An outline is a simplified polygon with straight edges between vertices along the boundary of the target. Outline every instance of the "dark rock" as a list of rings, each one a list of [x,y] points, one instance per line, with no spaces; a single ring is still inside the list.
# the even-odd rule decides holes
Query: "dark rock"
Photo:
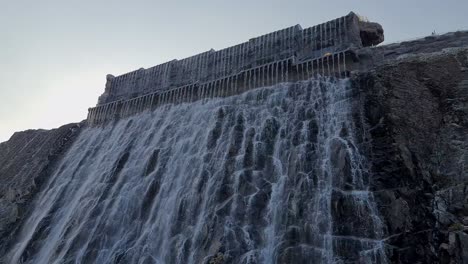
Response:
[[[369,72],[355,75],[354,81],[363,93],[364,101],[362,106],[370,127],[369,133],[372,139],[370,157],[373,167],[373,178],[372,187],[375,192],[380,214],[386,226],[388,248],[398,249],[389,251],[389,256],[393,263],[467,263],[465,244],[460,242],[465,236],[462,223],[467,213],[465,204],[468,198],[468,176],[465,168],[468,161],[468,97],[465,83],[468,79],[468,74],[464,69],[468,55],[468,48],[462,48],[427,54],[414,55],[385,63]],[[427,39],[419,46],[414,47],[423,48],[433,40]]]
[[[13,234],[27,212],[29,203],[36,193],[41,187],[53,170],[57,169],[56,164],[71,145],[74,139],[80,131],[84,123],[77,124],[69,124],[53,130],[30,130],[15,133],[9,140],[0,144],[0,252],[4,252],[9,237]]]
[[[366,47],[370,46],[374,46],[383,42],[384,40],[384,31],[381,25],[377,23],[370,22],[360,21],[360,34],[363,46]]]

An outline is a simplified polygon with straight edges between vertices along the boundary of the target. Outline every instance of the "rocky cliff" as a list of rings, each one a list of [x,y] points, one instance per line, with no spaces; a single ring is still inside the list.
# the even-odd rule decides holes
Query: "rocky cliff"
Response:
[[[388,254],[393,263],[468,263],[468,64],[468,48],[446,50],[429,54],[425,53],[401,59],[393,60],[366,73],[359,73],[354,77],[355,85],[360,87],[362,110],[365,114],[368,127],[370,147],[368,153],[372,161],[374,174],[373,188],[377,198],[379,210],[386,226],[386,240],[388,247]]]
[[[40,190],[42,185],[54,171],[56,162],[62,157],[72,143],[83,124],[68,124],[56,129],[50,130],[30,130],[16,133],[6,142],[0,144],[0,254],[4,251],[10,237],[21,223],[29,208],[28,206],[36,193]]]

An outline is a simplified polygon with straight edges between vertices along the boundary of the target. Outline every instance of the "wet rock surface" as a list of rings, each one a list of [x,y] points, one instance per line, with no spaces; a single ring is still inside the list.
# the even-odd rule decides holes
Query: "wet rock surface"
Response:
[[[386,227],[387,254],[393,263],[468,263],[467,230],[465,220],[468,214],[468,173],[466,168],[468,163],[468,70],[468,48],[410,57],[380,66],[368,73],[357,75],[354,80],[361,90],[362,106],[369,128],[369,139],[372,143],[368,153],[373,166],[373,181],[371,185],[378,203],[379,210]]]
[[[0,144],[0,252],[4,252],[4,247],[8,242],[10,236],[18,226],[27,212],[28,206],[35,194],[53,171],[55,162],[62,157],[80,130],[81,124],[68,124],[56,129],[50,130],[30,130],[15,133],[9,140]]]

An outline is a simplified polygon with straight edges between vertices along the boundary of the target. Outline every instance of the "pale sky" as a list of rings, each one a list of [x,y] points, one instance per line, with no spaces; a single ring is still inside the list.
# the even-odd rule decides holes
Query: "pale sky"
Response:
[[[86,118],[87,108],[95,105],[98,97],[104,90],[106,73],[117,75],[143,67],[147,68],[174,59],[181,59],[213,48],[217,50],[243,42],[250,38],[297,24],[307,27],[345,15],[353,11],[381,24],[384,28],[387,43],[428,35],[433,31],[444,32],[468,28],[468,0],[462,0],[395,0],[391,1],[367,0],[356,1],[344,0],[317,1],[313,0],[238,0],[234,1],[208,0],[191,1],[129,0],[72,0],[0,0],[0,142],[7,140],[14,132],[28,129],[51,128],[73,122],[78,122]]]

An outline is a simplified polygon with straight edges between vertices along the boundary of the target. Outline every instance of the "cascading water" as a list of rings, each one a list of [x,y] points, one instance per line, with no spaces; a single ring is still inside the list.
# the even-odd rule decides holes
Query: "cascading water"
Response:
[[[6,263],[210,263],[282,263],[385,263],[381,224],[374,206],[372,193],[367,188],[370,176],[366,159],[359,153],[357,134],[352,109],[352,90],[348,80],[320,79],[293,83],[285,83],[249,91],[241,95],[166,106],[130,117],[105,126],[85,129],[63,159],[33,203],[33,210],[16,234],[15,243],[5,258]]]

